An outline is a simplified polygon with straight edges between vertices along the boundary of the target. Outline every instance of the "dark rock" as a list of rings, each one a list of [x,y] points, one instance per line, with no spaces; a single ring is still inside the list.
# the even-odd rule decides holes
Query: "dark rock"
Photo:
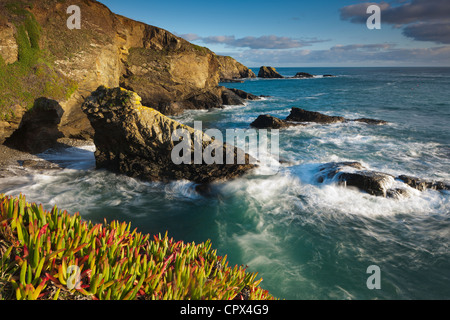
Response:
[[[244,99],[242,98],[233,91],[229,89],[225,88],[224,89],[221,96],[222,100],[222,104],[225,105],[243,105],[244,103]]]
[[[322,76],[325,78],[328,77],[336,77],[334,75],[326,74]]]
[[[326,180],[332,180],[338,182],[338,184],[347,187],[354,187],[369,194],[377,196],[382,196],[386,197],[387,191],[394,180],[392,176],[381,172],[369,171],[361,164],[357,162],[342,162],[338,163],[334,162],[332,163],[324,164],[319,168],[319,172],[316,176],[318,182],[322,183]]]
[[[237,164],[238,153],[243,153],[243,151],[231,146],[211,139],[202,133],[169,118],[152,108],[142,106],[141,99],[136,93],[120,88],[108,89],[100,86],[83,104],[82,109],[87,115],[95,131],[94,140],[96,147],[95,155],[97,168],[103,168],[113,172],[124,174],[147,181],[167,181],[184,179],[199,183],[207,183],[239,177],[255,167],[255,161],[248,154],[244,154],[244,164]],[[179,129],[184,129],[191,141],[190,147],[191,155],[194,154],[194,135],[203,137],[200,151],[205,151],[206,147],[211,147],[215,150],[222,150],[224,155],[223,164],[206,164],[203,160],[202,164],[175,164],[172,159],[172,151],[177,143],[172,140],[172,134]],[[225,160],[227,152],[231,152],[235,160],[233,164],[226,164]]]
[[[58,126],[61,120],[64,111],[57,101],[45,98],[40,98],[36,100],[32,109],[25,113],[20,124],[18,129],[8,138],[5,140],[4,144],[9,147],[22,151],[31,153],[33,154],[40,153],[54,146],[59,138],[63,137],[63,135],[59,130]]]
[[[354,187],[369,194],[376,196],[380,196],[399,199],[411,196],[411,192],[407,186],[422,191],[427,189],[438,190],[450,190],[450,185],[443,182],[427,181],[414,177],[403,175],[396,178],[389,174],[374,171],[370,171],[358,162],[332,162],[320,166],[316,178],[317,182],[324,183],[326,180],[336,182],[340,185],[347,187]],[[392,188],[396,179],[406,184],[404,188],[399,187]]]
[[[403,181],[403,182],[411,187],[420,191],[423,191],[427,189],[438,190],[450,190],[450,184],[440,181],[429,181],[425,180],[415,177],[405,175],[401,175],[396,179]]]
[[[230,90],[243,99],[248,100],[259,100],[260,98],[260,97],[250,93],[245,92],[245,91],[233,88],[228,89]]]
[[[407,198],[411,196],[411,192],[404,188],[397,188],[393,189],[388,189],[386,193],[386,197],[389,198],[400,199]]]
[[[299,72],[292,78],[313,78],[314,76],[314,75],[307,73],[303,72]]]
[[[251,123],[251,126],[258,129],[277,129],[284,128],[292,126],[300,125],[302,124],[298,124],[290,122],[274,117],[270,115],[260,115],[255,121]]]
[[[258,76],[260,78],[285,78],[277,72],[275,68],[266,66],[262,66],[259,71]]]
[[[381,125],[388,124],[388,122],[383,120],[370,119],[366,118],[362,118],[358,119],[355,119],[350,121],[360,122],[367,123],[365,124],[377,125]]]
[[[315,112],[309,111],[299,108],[294,107],[291,111],[290,115],[285,119],[289,121],[304,122],[329,123],[333,123],[346,121],[344,120],[346,119],[342,117],[332,116],[325,115],[318,112]]]
[[[387,190],[390,185],[394,180],[392,176],[384,173],[372,171],[361,171],[357,172],[342,172],[336,176],[340,184],[349,187],[355,187],[361,190],[366,192],[371,195],[380,196],[386,197]]]

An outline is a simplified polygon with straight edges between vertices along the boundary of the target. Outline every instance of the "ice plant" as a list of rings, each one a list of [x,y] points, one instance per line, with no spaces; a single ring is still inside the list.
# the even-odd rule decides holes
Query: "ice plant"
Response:
[[[258,285],[262,280],[256,280],[257,274],[247,272],[245,267],[229,267],[225,257],[218,256],[216,250],[212,250],[211,241],[200,244],[177,242],[165,235],[150,236],[131,229],[131,224],[116,222],[97,224],[83,220],[78,213],[71,215],[55,207],[50,211],[44,210],[42,205],[27,203],[24,196],[15,197],[0,195],[0,297],[4,299],[32,300],[47,299],[92,299],[109,300],[164,299],[168,300],[235,299],[265,300],[274,298]]]

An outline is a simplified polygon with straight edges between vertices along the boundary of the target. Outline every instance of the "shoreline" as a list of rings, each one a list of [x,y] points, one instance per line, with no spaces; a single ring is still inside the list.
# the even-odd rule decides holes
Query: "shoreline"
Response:
[[[16,176],[20,174],[20,170],[16,170],[12,171],[12,168],[24,169],[25,167],[23,164],[24,161],[29,161],[36,164],[36,163],[45,164],[41,169],[45,169],[46,166],[51,169],[51,162],[50,162],[42,157],[41,154],[33,154],[15,149],[4,145],[5,144],[0,144],[0,178],[4,178],[9,177]],[[61,149],[65,149],[75,147],[79,147],[93,144],[92,141],[85,140],[81,140],[66,138],[60,138],[54,148],[47,149],[50,150]],[[35,168],[40,169],[39,165]],[[26,166],[29,167],[34,167],[32,166]]]

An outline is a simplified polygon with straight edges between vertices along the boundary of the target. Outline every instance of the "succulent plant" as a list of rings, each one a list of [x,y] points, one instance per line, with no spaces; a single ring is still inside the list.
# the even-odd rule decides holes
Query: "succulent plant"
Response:
[[[72,215],[55,207],[50,211],[45,211],[42,205],[27,203],[24,195],[16,197],[0,195],[0,295],[1,299],[36,300],[52,299],[71,300],[89,299],[100,300],[134,300],[138,299],[153,300],[211,300],[247,299],[252,300],[271,300],[275,298],[259,286],[263,279],[256,280],[257,274],[247,272],[245,267],[240,266],[228,267],[227,257],[218,256],[209,240],[201,244],[177,242],[165,235],[144,235],[135,229],[131,231],[131,223],[113,221],[109,223],[97,224],[82,219],[79,213]]]

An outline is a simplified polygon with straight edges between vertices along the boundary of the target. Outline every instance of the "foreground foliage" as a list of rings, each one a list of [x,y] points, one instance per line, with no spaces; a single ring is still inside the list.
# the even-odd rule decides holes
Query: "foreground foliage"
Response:
[[[0,195],[0,299],[37,300],[59,299],[64,300],[96,299],[105,300],[165,299],[170,300],[190,299],[194,300],[207,299],[244,299],[257,300],[274,299],[267,291],[259,287],[261,280],[255,281],[257,274],[249,273],[242,267],[229,267],[225,257],[217,256],[217,252],[211,249],[211,242],[199,244],[178,242],[161,235],[152,237],[130,230],[131,224],[116,222],[97,224],[82,220],[79,214],[71,215],[55,207],[50,211],[45,211],[41,205],[27,203],[24,196],[14,197]]]

